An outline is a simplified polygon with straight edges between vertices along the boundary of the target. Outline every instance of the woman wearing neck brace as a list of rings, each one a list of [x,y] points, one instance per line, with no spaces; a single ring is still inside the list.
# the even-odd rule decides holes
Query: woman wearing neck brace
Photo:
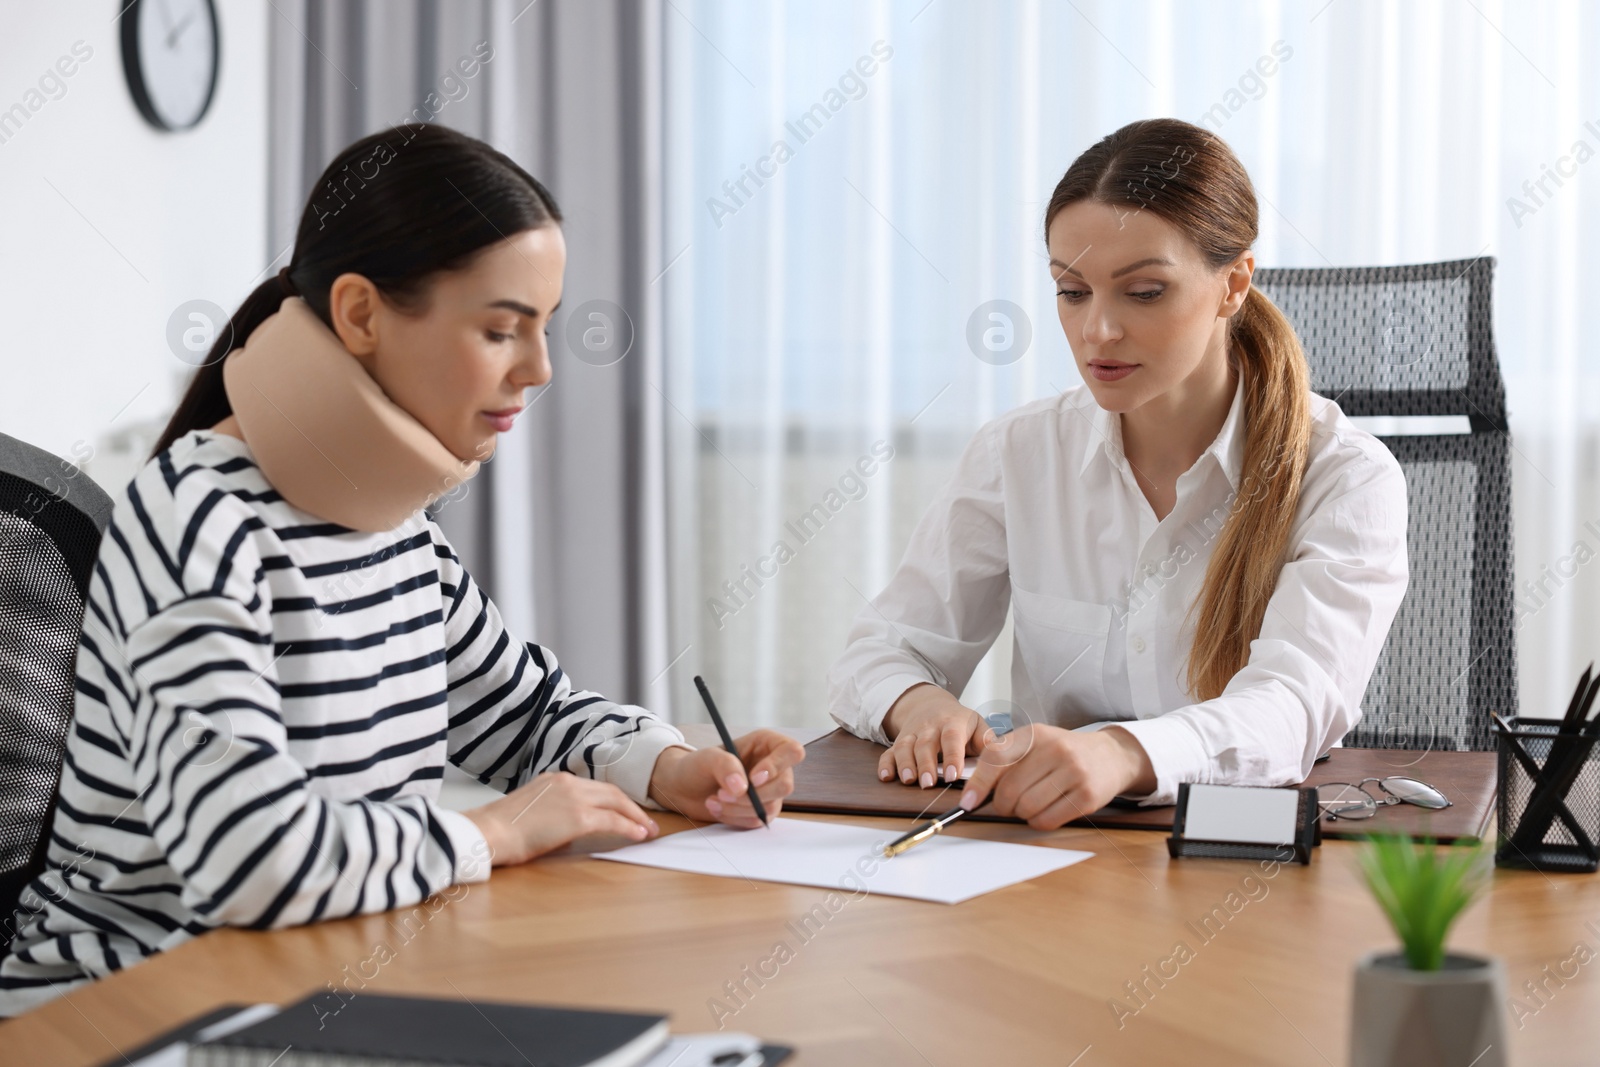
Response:
[[[329,166],[302,218],[291,265],[249,296],[199,372],[150,461],[117,502],[92,583],[80,647],[74,727],[68,739],[48,867],[23,895],[11,954],[0,965],[0,1015],[14,1012],[217,926],[278,927],[412,905],[454,884],[486,880],[489,866],[526,861],[591,833],[639,841],[659,832],[645,807],[746,827],[759,825],[744,790],[747,773],[770,814],[778,812],[803,748],[771,730],[740,739],[740,755],[688,746],[677,729],[646,712],[575,688],[550,651],[512,636],[423,507],[472,476],[524,404],[524,391],[551,379],[545,329],[561,297],[565,249],[558,208],[539,182],[491,147],[438,126],[394,128],[354,144]],[[446,759],[507,796],[464,814],[436,804]]]

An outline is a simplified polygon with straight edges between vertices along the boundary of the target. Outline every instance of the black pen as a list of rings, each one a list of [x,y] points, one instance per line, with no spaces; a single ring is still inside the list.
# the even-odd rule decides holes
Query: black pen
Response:
[[[694,682],[725,747],[738,760],[739,756],[736,746],[719,713],[702,676],[695,675]],[[746,772],[747,791],[755,813],[765,827],[771,828],[768,817],[763,805],[758,796],[754,784]]]

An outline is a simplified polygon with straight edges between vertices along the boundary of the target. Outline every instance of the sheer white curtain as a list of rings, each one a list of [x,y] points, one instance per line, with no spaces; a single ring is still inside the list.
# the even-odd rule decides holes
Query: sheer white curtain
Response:
[[[913,525],[974,428],[1003,410],[1079,383],[1056,318],[1041,236],[1042,212],[1052,186],[1078,152],[1129,120],[1165,114],[1204,123],[1231,143],[1254,179],[1262,207],[1259,266],[1382,265],[1496,255],[1495,328],[1511,407],[1522,710],[1543,714],[1563,701],[1580,667],[1595,655],[1600,584],[1600,444],[1593,302],[1580,301],[1581,281],[1597,267],[1600,112],[1593,68],[1580,62],[1600,41],[1600,11],[1570,3],[1423,2],[1159,3],[927,0],[750,4],[729,0],[671,0],[663,17],[666,55],[664,286],[672,622],[670,684],[682,710],[693,707],[689,676],[703,671],[740,723],[825,724],[824,674],[854,615],[888,578]],[[974,702],[1005,694],[1009,635],[1003,634],[966,694]]]

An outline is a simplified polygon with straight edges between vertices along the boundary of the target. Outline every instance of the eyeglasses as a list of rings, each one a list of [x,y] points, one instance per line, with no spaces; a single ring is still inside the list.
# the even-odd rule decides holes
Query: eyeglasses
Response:
[[[1404,802],[1428,809],[1436,810],[1451,806],[1451,802],[1437,789],[1423,782],[1408,777],[1394,776],[1379,778],[1366,778],[1357,783],[1328,783],[1316,787],[1319,807],[1329,819],[1359,820],[1373,817],[1380,806],[1388,806]],[[1376,783],[1384,794],[1380,799],[1366,789],[1367,783]]]

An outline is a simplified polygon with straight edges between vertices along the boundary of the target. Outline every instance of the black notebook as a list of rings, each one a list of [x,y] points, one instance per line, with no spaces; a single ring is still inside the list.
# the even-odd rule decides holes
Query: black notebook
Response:
[[[659,1015],[361,994],[331,1012],[324,993],[310,997],[256,1024],[189,1048],[187,1063],[194,1067],[388,1067],[632,1067],[649,1059],[669,1039],[667,1016]]]

